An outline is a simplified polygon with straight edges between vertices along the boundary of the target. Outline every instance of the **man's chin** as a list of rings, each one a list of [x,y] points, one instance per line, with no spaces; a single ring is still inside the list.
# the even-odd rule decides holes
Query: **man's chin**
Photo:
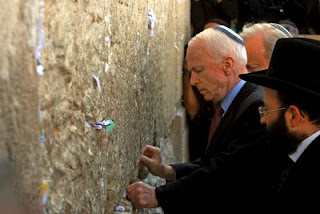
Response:
[[[203,96],[205,97],[206,95],[205,90],[199,90],[199,93]]]
[[[205,101],[210,101],[213,100],[209,98],[211,97],[209,97],[204,94],[202,94],[204,98]]]

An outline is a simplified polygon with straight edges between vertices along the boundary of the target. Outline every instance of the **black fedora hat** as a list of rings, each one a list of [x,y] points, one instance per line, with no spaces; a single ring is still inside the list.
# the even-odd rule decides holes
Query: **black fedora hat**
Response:
[[[261,71],[240,75],[240,78],[259,85],[281,91],[287,91],[291,93],[299,93],[303,95],[316,97],[320,99],[320,41],[306,38],[283,38],[278,40],[275,46],[268,69]]]

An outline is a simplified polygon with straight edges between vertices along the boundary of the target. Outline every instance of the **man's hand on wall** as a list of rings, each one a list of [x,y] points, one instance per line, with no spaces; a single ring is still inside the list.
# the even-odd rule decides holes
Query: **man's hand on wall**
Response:
[[[127,196],[130,201],[135,209],[150,208],[154,208],[159,206],[155,194],[155,187],[150,186],[140,181],[141,182],[136,182],[132,184],[127,187]]]
[[[168,165],[165,164],[162,160],[160,149],[156,147],[148,145],[141,149],[141,158],[140,163],[148,168],[148,169],[152,174],[163,178],[169,181],[171,181],[175,179],[175,173],[172,167]]]

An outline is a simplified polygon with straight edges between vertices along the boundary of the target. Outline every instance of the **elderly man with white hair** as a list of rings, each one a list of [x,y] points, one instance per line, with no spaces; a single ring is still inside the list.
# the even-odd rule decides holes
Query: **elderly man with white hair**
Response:
[[[273,50],[278,39],[283,38],[288,38],[292,37],[289,31],[285,29],[282,25],[274,23],[249,23],[244,26],[240,35],[244,41],[248,57],[247,68],[249,72],[253,72],[261,70],[268,68]]]
[[[168,165],[162,161],[159,147],[147,146],[141,149],[141,164],[145,165],[151,173],[166,179],[168,184],[158,187],[153,187],[141,182],[135,182],[127,187],[127,194],[128,198],[136,209],[156,207],[160,206],[166,213],[200,213],[204,212],[221,213],[234,213],[242,207],[253,194],[256,199],[258,187],[265,178],[254,170],[260,167],[259,163],[264,154],[259,150],[260,140],[264,133],[264,127],[260,124],[257,109],[263,102],[262,88],[254,84],[247,83],[239,78],[239,75],[247,73],[246,65],[247,57],[244,43],[241,37],[230,29],[221,25],[205,30],[193,37],[189,43],[186,58],[191,76],[190,83],[197,88],[206,101],[211,101],[215,107],[215,112],[212,120],[205,157],[201,161]]]

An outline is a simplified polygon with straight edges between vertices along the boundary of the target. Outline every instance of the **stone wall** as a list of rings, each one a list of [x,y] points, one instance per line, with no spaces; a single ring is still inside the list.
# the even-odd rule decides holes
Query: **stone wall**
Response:
[[[190,7],[188,0],[143,1],[139,0],[16,0],[14,1],[0,1],[4,13],[0,13],[2,30],[0,34],[0,100],[0,142],[1,156],[15,164],[21,183],[22,195],[34,200],[33,213],[39,213],[41,209],[49,213],[113,213],[116,206],[121,203],[126,186],[137,179],[140,150],[146,144],[161,146],[167,163],[188,160],[187,133],[184,109],[181,105],[182,81],[181,73],[184,46],[190,37],[189,19]],[[47,197],[40,198],[41,185],[48,186]],[[93,126],[98,122],[114,122],[115,126]]]
[[[35,36],[37,13],[34,1],[27,0],[3,1],[0,1],[1,10],[0,17],[1,28],[0,37],[0,174],[0,181],[1,185],[0,190],[0,213],[3,213],[5,209],[16,209],[15,202],[19,196],[26,204],[30,205],[27,212],[32,213],[40,213],[41,169],[41,149],[39,141],[38,109],[37,76],[35,72],[35,62],[34,58]],[[19,192],[15,197],[11,198],[14,190],[8,190],[8,182],[13,182]],[[13,166],[15,169],[14,177],[8,175],[7,169]]]

